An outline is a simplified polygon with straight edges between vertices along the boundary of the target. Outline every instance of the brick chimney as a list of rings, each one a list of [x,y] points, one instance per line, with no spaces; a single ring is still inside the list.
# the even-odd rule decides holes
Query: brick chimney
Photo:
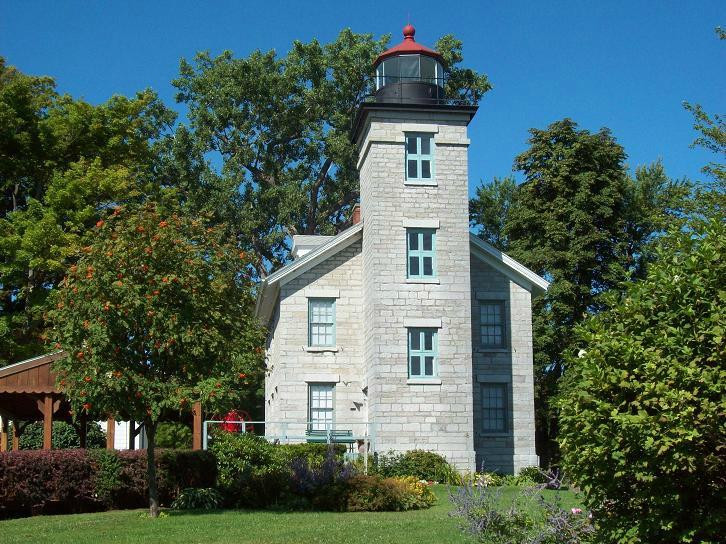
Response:
[[[361,212],[360,205],[361,204],[357,203],[352,207],[351,219],[352,225],[358,224],[361,220]]]

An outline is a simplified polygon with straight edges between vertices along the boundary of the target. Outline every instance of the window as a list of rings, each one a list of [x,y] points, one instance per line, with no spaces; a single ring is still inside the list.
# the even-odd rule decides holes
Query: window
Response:
[[[321,383],[313,384],[309,384],[309,430],[325,430],[332,429],[334,409],[334,384]]]
[[[432,377],[436,375],[437,371],[438,347],[438,337],[437,330],[432,328],[410,328],[408,332],[408,337],[409,377]]]
[[[501,348],[505,347],[504,306],[504,301],[482,301],[480,304],[480,321],[481,347]]]
[[[310,298],[309,302],[308,321],[309,325],[308,342],[308,346],[334,346],[336,341],[335,334],[335,299],[331,298]]]
[[[432,134],[408,133],[406,136],[406,179],[427,182],[432,181],[433,175],[433,165]]]
[[[485,383],[481,385],[482,403],[482,417],[483,423],[482,430],[485,432],[507,432],[507,388],[505,383]]]
[[[435,249],[435,229],[407,229],[407,278],[431,278],[436,276]]]

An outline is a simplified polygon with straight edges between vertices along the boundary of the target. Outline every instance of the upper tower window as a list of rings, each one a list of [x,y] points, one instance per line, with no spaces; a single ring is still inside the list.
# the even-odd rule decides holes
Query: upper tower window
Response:
[[[426,182],[433,180],[433,168],[434,164],[433,151],[433,138],[431,134],[413,133],[406,133],[406,155],[405,159],[406,169],[406,180],[414,180]]]
[[[427,278],[432,278],[436,276],[435,245],[435,233],[434,229],[407,229],[407,277],[416,279]]]

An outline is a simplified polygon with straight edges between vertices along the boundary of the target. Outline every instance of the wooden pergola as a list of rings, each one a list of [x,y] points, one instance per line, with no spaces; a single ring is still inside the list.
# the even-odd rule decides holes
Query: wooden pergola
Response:
[[[12,449],[16,452],[19,448],[19,440],[27,422],[43,421],[43,449],[52,449],[52,421],[63,421],[73,425],[78,433],[81,447],[85,449],[87,427],[85,417],[81,416],[77,422],[73,421],[70,405],[63,394],[55,387],[56,377],[51,368],[51,363],[65,355],[63,351],[43,355],[0,368],[0,415],[2,422],[0,429],[0,452],[9,451],[9,422],[13,421]],[[193,428],[193,449],[197,450],[202,448],[202,411],[200,403],[195,403],[192,410]],[[109,417],[107,424],[106,443],[107,449],[114,449],[115,437],[115,420]],[[131,431],[135,436],[139,431],[131,421]]]

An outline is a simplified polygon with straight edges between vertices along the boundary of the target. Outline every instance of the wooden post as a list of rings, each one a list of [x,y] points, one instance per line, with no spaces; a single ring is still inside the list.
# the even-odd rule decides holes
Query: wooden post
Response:
[[[52,431],[53,409],[53,397],[49,394],[45,395],[43,410],[43,450],[50,450],[52,447]]]
[[[115,420],[112,416],[107,420],[106,443],[106,449],[111,450],[115,449]]]
[[[193,450],[202,450],[202,409],[201,402],[194,402],[192,411],[193,415]]]
[[[13,420],[13,432],[12,447],[13,451],[19,451],[19,441],[21,430],[19,426],[19,422],[17,420]]]
[[[2,416],[2,423],[0,427],[0,452],[8,452],[8,443],[9,421],[7,416]]]

